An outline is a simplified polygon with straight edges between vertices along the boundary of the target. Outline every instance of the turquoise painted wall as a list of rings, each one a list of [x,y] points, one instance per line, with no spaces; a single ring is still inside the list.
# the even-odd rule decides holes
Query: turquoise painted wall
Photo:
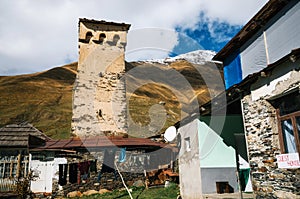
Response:
[[[200,167],[203,168],[208,168],[229,167],[236,167],[235,151],[233,147],[228,146],[224,143],[222,138],[212,129],[204,122],[202,122],[198,120],[198,129],[199,143]]]

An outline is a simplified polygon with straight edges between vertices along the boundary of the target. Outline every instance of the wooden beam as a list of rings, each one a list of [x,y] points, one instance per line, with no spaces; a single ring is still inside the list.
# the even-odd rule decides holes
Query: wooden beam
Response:
[[[18,155],[17,168],[16,177],[19,178],[21,173],[21,150]]]

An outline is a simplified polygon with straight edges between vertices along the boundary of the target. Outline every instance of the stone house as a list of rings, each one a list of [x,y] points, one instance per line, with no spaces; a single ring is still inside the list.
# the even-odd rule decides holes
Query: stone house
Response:
[[[42,188],[46,187],[48,193],[54,196],[58,194],[62,196],[66,196],[68,192],[79,190],[79,186],[81,191],[86,191],[91,189],[98,190],[101,188],[111,189],[122,188],[123,186],[117,173],[116,168],[120,171],[127,185],[131,185],[136,181],[141,180],[145,183],[145,172],[154,170],[167,168],[176,156],[176,149],[166,144],[158,143],[149,139],[141,138],[107,137],[105,136],[96,136],[98,137],[80,138],[74,138],[59,140],[49,140],[44,145],[31,149],[33,159],[31,165],[32,170],[39,175],[39,179],[32,182],[32,190],[35,192],[41,192]],[[86,167],[85,171],[81,170],[82,165]],[[44,176],[48,179],[46,182]],[[61,173],[61,169],[65,171]],[[65,168],[58,168],[62,166]],[[164,181],[158,183],[164,183]]]
[[[110,189],[119,188],[123,186],[119,179],[115,180],[112,172],[103,171],[104,164],[113,169],[108,169],[112,171],[116,168],[114,164],[116,162],[119,170],[128,186],[136,181],[141,180],[145,183],[145,172],[160,169],[168,168],[172,163],[176,156],[177,150],[169,145],[155,142],[149,139],[141,138],[113,137],[102,136],[85,138],[73,138],[61,140],[57,140],[51,139],[30,124],[26,123],[8,125],[0,129],[0,197],[8,194],[12,194],[15,191],[16,179],[26,177],[31,172],[34,178],[30,184],[30,189],[34,194],[49,195],[53,196],[59,192],[59,184],[63,189],[61,195],[65,196],[68,192],[76,190],[81,186],[83,191],[94,189],[106,188]],[[83,179],[83,172],[79,167],[79,165],[89,164],[86,170],[87,178]],[[67,167],[62,180],[61,166]],[[97,180],[99,171],[102,173],[102,178]],[[151,181],[150,183],[161,184],[165,181],[156,182]],[[75,164],[76,169],[72,169]],[[90,181],[86,184],[84,181]]]
[[[299,20],[300,14],[300,2],[296,0],[284,1],[280,1],[270,0],[240,31],[221,51],[216,54],[214,60],[223,62],[225,84],[227,91],[221,94],[226,95],[227,103],[227,112],[234,111],[242,115],[242,120],[246,142],[248,159],[251,167],[251,178],[254,192],[258,198],[299,198],[300,192],[300,165],[299,161],[300,143],[300,127],[300,99],[299,91],[300,79],[299,66],[300,28]],[[236,104],[240,106],[230,107],[230,104]]]

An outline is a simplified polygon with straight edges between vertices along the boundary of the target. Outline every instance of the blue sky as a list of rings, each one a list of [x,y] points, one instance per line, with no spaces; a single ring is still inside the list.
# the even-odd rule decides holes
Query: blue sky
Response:
[[[197,41],[205,50],[212,50],[217,52],[224,47],[229,40],[242,28],[242,25],[231,25],[228,23],[215,21],[214,24],[216,28],[214,29],[215,33],[219,38],[211,36],[211,32],[209,30],[208,24],[203,23],[199,22],[197,25],[198,28],[194,29],[196,30],[190,29],[183,29],[179,27],[176,30],[183,33]]]
[[[169,55],[179,54],[198,49],[219,51],[256,12],[268,1],[266,0],[161,0],[112,0],[108,1],[100,0],[90,0],[86,1],[76,0],[45,0],[41,1],[25,0],[0,0],[0,75],[11,75],[38,72],[78,60],[77,40],[78,28],[78,18],[84,17],[93,19],[128,23],[132,24],[128,37],[126,60],[163,58]],[[142,44],[146,39],[148,47]],[[146,37],[149,33],[153,37]]]

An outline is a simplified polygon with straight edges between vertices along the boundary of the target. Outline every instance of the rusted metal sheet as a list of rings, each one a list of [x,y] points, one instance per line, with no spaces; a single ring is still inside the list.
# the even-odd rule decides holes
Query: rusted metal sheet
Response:
[[[141,138],[132,138],[114,137],[110,137],[98,136],[96,137],[85,138],[79,139],[81,138],[76,138],[57,140],[51,140],[47,141],[45,146],[41,146],[34,149],[36,150],[55,149],[60,149],[81,148],[87,148],[108,147],[115,147],[113,146],[120,147],[151,147],[164,148],[175,149],[175,148],[167,144],[155,142],[149,139]]]

